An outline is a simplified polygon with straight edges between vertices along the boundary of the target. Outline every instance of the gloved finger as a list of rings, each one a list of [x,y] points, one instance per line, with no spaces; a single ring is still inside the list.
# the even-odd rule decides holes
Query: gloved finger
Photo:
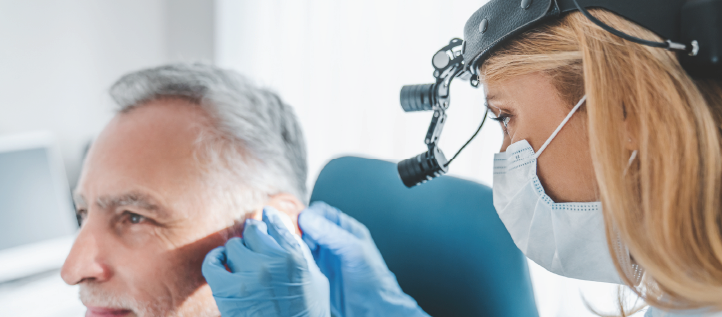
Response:
[[[269,233],[283,249],[290,253],[295,253],[297,254],[301,252],[300,246],[293,234],[289,231],[288,226],[292,226],[292,223],[288,217],[275,209],[271,207],[264,207],[262,218],[264,223],[267,225]],[[284,215],[287,219],[283,219]]]
[[[362,240],[370,239],[370,234],[367,227],[352,217],[344,213],[338,209],[322,201],[318,201],[313,203],[303,212],[309,211],[317,214],[336,224],[345,230],[351,233]]]
[[[308,271],[316,282],[313,284],[328,284],[327,278],[325,277],[316,263],[313,254],[309,248],[300,237],[292,232],[295,228],[291,220],[287,215],[280,212],[271,207],[264,208],[263,218],[269,228],[269,234],[274,237],[281,246],[288,249],[289,253],[297,255],[295,259],[295,263],[299,269]],[[324,282],[319,282],[320,279]]]
[[[275,257],[283,256],[286,252],[273,237],[269,235],[266,223],[253,219],[247,219],[245,225],[243,234],[244,238],[243,238],[245,246],[250,250],[254,252],[268,256]]]
[[[317,213],[304,211],[299,216],[299,224],[302,228],[304,241],[308,244],[312,244],[318,247],[327,249],[336,254],[342,255],[347,252],[357,250],[359,246],[360,239],[351,233]]]
[[[205,275],[206,270],[212,270],[217,267],[223,268],[224,272],[225,270],[226,256],[225,251],[225,247],[219,246],[209,252],[205,257],[202,266],[202,273]]]
[[[221,246],[210,251],[205,258],[202,265],[202,274],[211,288],[214,294],[219,293],[223,293],[224,287],[230,277],[231,277],[232,273],[228,272],[225,267],[226,260],[225,247]]]
[[[245,298],[254,294],[267,293],[271,283],[261,275],[254,271],[244,272],[228,272],[225,267],[228,256],[228,248],[221,246],[210,251],[206,256],[202,265],[202,274],[211,288],[214,297],[219,298],[236,298],[240,297]]]
[[[257,253],[249,249],[243,239],[235,237],[228,240],[225,245],[225,254],[226,260],[225,264],[229,267],[232,273],[257,273],[259,268],[257,264],[266,260],[267,256],[260,253]]]
[[[271,289],[269,292],[259,292],[250,294],[246,296],[230,298],[214,297],[215,302],[219,309],[222,316],[237,316],[252,317],[275,316],[281,316],[275,299],[272,295]]]

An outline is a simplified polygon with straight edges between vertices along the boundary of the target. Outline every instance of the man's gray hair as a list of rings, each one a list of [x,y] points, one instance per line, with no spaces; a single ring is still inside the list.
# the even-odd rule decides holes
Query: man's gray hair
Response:
[[[223,193],[245,208],[258,208],[259,201],[271,195],[284,192],[292,194],[306,203],[306,181],[307,173],[306,150],[303,135],[293,109],[282,101],[278,95],[268,90],[254,86],[244,77],[236,72],[204,64],[173,64],[130,73],[119,79],[110,89],[110,95],[119,106],[118,113],[127,112],[150,101],[168,98],[180,98],[202,107],[213,120],[213,132],[202,134],[197,143],[204,158],[209,161],[208,167],[218,173],[214,177],[231,178],[232,187],[240,186],[245,191],[252,191],[253,197],[239,197],[239,193]]]

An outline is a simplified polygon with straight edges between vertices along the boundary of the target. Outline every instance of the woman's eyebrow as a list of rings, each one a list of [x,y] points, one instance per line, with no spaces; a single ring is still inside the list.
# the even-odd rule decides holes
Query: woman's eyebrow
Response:
[[[489,104],[488,99],[487,100],[484,104],[485,107],[493,113],[496,114],[496,113],[501,111],[501,109],[497,107],[495,107]]]

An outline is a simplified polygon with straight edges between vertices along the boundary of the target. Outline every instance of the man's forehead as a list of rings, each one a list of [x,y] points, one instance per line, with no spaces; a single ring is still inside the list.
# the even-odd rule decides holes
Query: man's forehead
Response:
[[[183,101],[171,101],[159,101],[146,104],[130,111],[117,114],[109,124],[105,127],[92,147],[90,155],[105,157],[109,153],[113,153],[112,157],[119,157],[125,159],[140,158],[175,159],[190,155],[203,128],[208,127],[207,116],[198,106],[183,103]]]
[[[181,101],[168,101],[155,104],[146,104],[126,113],[118,114],[104,130],[92,146],[84,165],[75,201],[106,207],[116,205],[133,205],[149,209],[162,205],[160,201],[174,204],[187,200],[202,191],[202,171],[199,167],[194,154],[196,147],[195,143],[204,124],[195,106],[186,104],[176,104]]]
[[[123,169],[125,174],[137,172],[143,175],[150,175],[156,172],[167,172],[172,169],[178,169],[170,172],[174,175],[188,170],[195,161],[194,154],[196,147],[196,142],[207,125],[204,112],[194,105],[182,104],[176,104],[183,101],[159,101],[144,105],[127,112],[118,114],[103,130],[92,146],[86,160],[86,166],[90,168],[97,166],[106,170],[115,169]]]

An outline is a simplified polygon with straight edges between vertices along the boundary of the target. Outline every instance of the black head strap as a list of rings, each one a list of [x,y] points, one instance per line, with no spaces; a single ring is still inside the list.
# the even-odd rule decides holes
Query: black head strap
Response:
[[[706,69],[707,73],[720,67],[722,52],[722,41],[721,18],[715,18],[722,13],[722,0],[491,0],[472,15],[467,22],[464,29],[464,41],[462,49],[466,70],[475,75],[480,65],[489,57],[492,52],[509,39],[551,20],[557,19],[569,12],[580,11],[592,21],[609,32],[636,43],[673,50],[685,51],[687,55],[697,56],[698,51],[702,51],[695,62],[710,66]],[[594,8],[602,8],[617,14],[650,30],[666,41],[659,42],[633,37],[612,28],[593,17],[587,10]],[[703,27],[696,28],[707,30],[701,34],[689,34],[691,29],[699,23],[705,23]],[[706,40],[698,45],[696,37]],[[683,64],[689,64],[689,58],[683,58]],[[704,17],[697,12],[706,12]],[[713,72],[714,77],[722,76]]]

